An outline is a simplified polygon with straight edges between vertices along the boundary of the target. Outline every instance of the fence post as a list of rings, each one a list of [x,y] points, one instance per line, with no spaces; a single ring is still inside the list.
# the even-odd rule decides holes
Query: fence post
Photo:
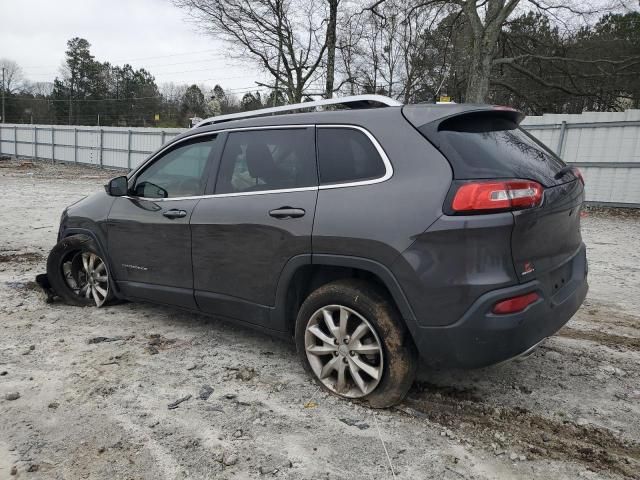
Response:
[[[130,171],[131,167],[131,149],[132,131],[128,129],[128,139],[127,158],[127,167]]]
[[[166,133],[163,129],[161,132],[161,146],[165,144],[165,139]]]
[[[99,160],[100,168],[103,168],[103,130],[104,129],[100,128],[99,143]]]
[[[52,163],[55,163],[55,130],[53,126],[51,128],[51,155]]]
[[[38,142],[37,133],[38,129],[37,126],[34,126],[34,131],[33,129],[34,135],[34,152],[33,150],[34,155],[34,159],[37,160],[38,158]]]
[[[566,121],[562,121],[560,129],[560,132],[558,144],[556,150],[556,154],[560,157],[562,157],[562,153],[564,146],[564,142],[565,134],[567,126],[567,122]]]
[[[14,154],[16,159],[18,159],[18,149],[17,132],[18,128],[17,125],[14,125]]]
[[[74,159],[74,163],[77,163],[77,153],[78,149],[77,140],[77,129],[78,128],[74,127],[74,153],[73,157]]]

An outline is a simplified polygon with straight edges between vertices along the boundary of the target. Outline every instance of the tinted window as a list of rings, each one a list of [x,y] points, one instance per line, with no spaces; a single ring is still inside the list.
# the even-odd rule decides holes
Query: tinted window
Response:
[[[330,184],[365,180],[378,178],[384,176],[386,170],[383,162],[377,150],[367,136],[361,131],[348,128],[318,128],[317,132],[318,146],[318,159],[321,184]]]
[[[438,134],[440,147],[452,164],[457,179],[481,178],[520,178],[536,180],[547,186],[559,183],[553,176],[566,165],[545,146],[524,131],[511,119],[484,113],[460,116],[444,122],[440,125]],[[560,182],[574,179],[571,175],[566,175]]]
[[[157,159],[136,178],[134,192],[136,196],[151,198],[167,198],[200,195],[204,193],[206,179],[205,168],[214,146],[215,138],[207,138],[202,140],[198,139],[187,143],[183,143]]]
[[[313,137],[313,130],[308,128],[281,129],[234,132],[229,133],[221,161],[215,193],[229,193],[284,189],[315,186],[317,182]]]

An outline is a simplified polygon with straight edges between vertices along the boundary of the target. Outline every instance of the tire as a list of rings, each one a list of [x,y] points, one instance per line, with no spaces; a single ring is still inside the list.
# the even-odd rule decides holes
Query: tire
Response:
[[[302,304],[296,319],[295,338],[298,354],[306,371],[310,373],[321,387],[332,394],[366,403],[372,408],[386,408],[401,402],[414,381],[417,362],[416,349],[398,312],[383,290],[373,284],[358,279],[344,279],[327,284],[312,292]],[[346,318],[343,329],[342,317]]]
[[[77,306],[95,306],[100,307],[108,304],[113,298],[110,275],[106,261],[91,238],[84,235],[73,235],[62,240],[51,250],[47,262],[47,275],[52,289],[65,303]]]

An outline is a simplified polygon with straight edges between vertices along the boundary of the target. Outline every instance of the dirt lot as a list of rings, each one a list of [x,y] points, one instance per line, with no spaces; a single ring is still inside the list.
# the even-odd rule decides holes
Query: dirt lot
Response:
[[[431,371],[424,367],[406,402],[396,409],[376,412],[322,394],[303,372],[291,344],[218,320],[151,305],[128,303],[101,309],[69,307],[59,303],[48,305],[33,283],[34,274],[44,271],[46,255],[55,241],[59,216],[64,206],[97,189],[114,173],[61,165],[22,165],[5,161],[0,164],[0,478],[81,479],[283,478],[298,479],[504,479],[640,478],[640,216],[590,211],[582,226],[589,250],[591,290],[587,302],[565,329],[544,343],[530,358],[476,371]],[[190,395],[189,399],[170,409],[169,404]]]

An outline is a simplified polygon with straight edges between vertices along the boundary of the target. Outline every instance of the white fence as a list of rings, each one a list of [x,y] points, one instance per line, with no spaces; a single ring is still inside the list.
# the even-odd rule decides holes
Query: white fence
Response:
[[[628,110],[624,112],[598,113],[592,112],[574,115],[552,114],[528,117],[524,120],[523,126],[562,157],[566,162],[580,167],[587,183],[586,198],[590,203],[623,206],[640,207],[640,110]],[[92,127],[10,124],[0,124],[0,154],[23,157],[90,164],[105,167],[132,168],[136,166],[171,138],[185,130],[180,129]]]
[[[184,131],[183,129],[135,128],[44,125],[0,124],[0,154],[11,155],[46,160],[52,160],[96,165],[101,167],[134,168],[168,140]]]
[[[586,198],[590,203],[617,206],[628,206],[640,208],[640,110],[628,110],[624,112],[589,112],[581,114],[549,114],[527,117],[521,125],[562,157],[565,162],[580,167],[586,182]]]

